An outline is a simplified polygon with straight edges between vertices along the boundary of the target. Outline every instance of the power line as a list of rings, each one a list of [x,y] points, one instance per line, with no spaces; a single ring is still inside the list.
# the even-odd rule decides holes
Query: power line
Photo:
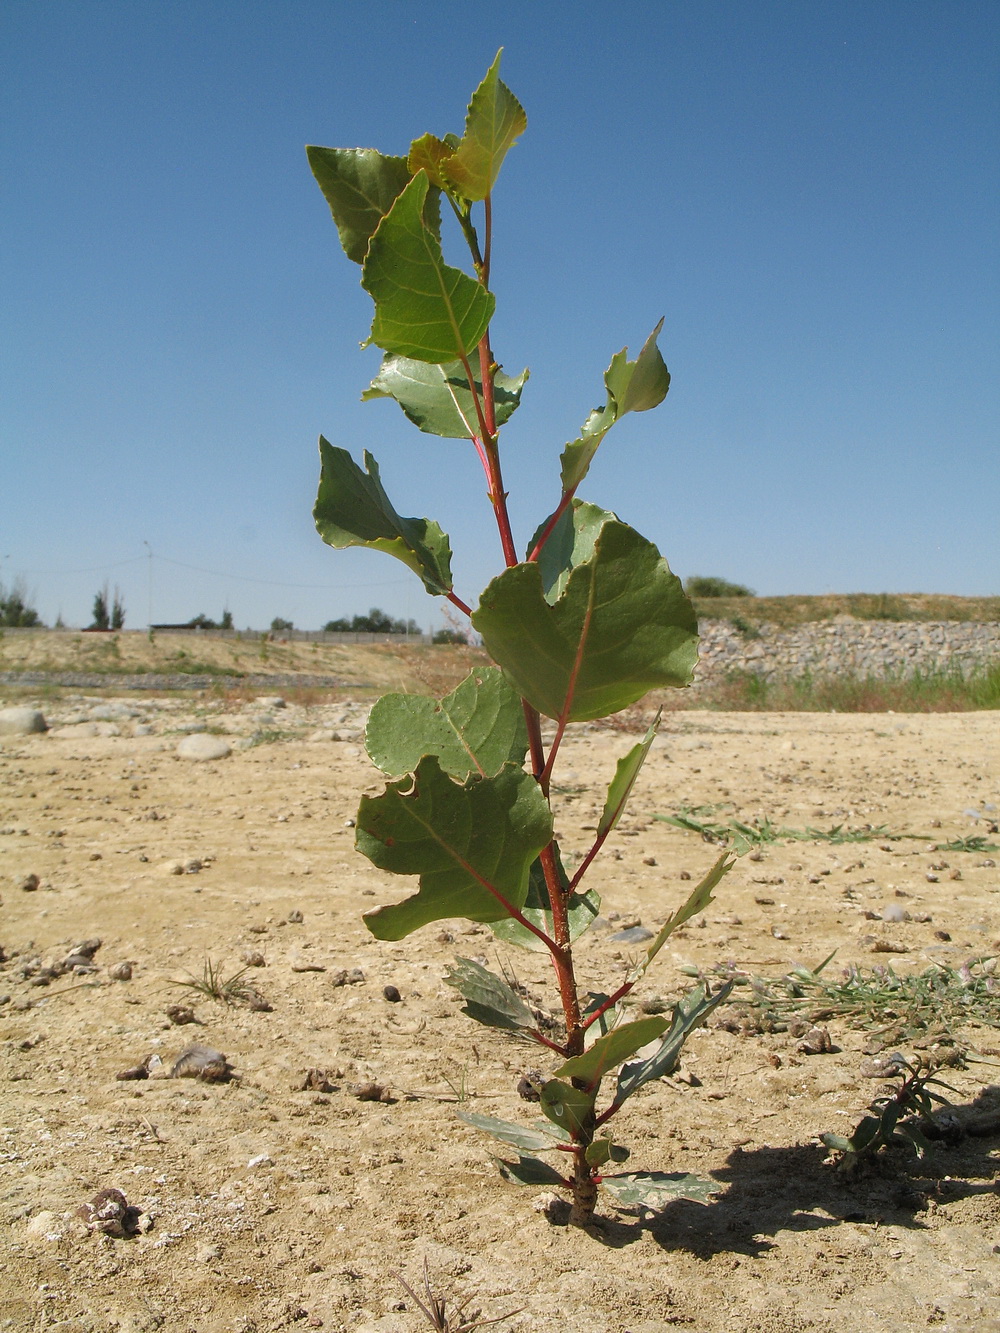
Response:
[[[353,583],[319,584],[286,582],[207,569],[154,553],[151,559],[217,578],[283,588],[332,591],[406,586],[411,580],[399,580]],[[150,557],[143,555],[98,566],[81,569],[44,570],[32,569],[21,571],[25,577],[50,576],[62,577],[79,574],[102,573],[108,570],[146,561]]]

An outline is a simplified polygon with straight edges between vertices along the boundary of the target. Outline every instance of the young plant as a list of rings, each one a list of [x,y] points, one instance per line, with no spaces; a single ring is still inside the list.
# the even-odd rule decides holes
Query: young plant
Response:
[[[396,941],[432,922],[457,917],[488,924],[501,942],[547,953],[563,1009],[561,1031],[545,1031],[521,996],[504,978],[467,959],[457,959],[447,980],[462,994],[469,1017],[546,1047],[558,1065],[539,1089],[542,1122],[534,1129],[471,1113],[462,1118],[519,1151],[499,1167],[510,1181],[566,1187],[572,1195],[571,1222],[585,1225],[593,1216],[599,1184],[622,1202],[655,1208],[678,1196],[706,1200],[713,1182],[680,1175],[608,1172],[629,1154],[609,1137],[610,1122],[631,1094],[675,1067],[684,1040],[729,992],[698,986],[667,1016],[628,1017],[627,1000],[673,930],[705,907],[734,858],[726,849],[611,994],[581,994],[574,971],[574,943],[598,915],[600,899],[582,881],[620,818],[656,734],[660,716],[618,764],[592,844],[572,876],[565,870],[554,834],[550,790],[567,726],[616,714],[657,688],[689,685],[697,656],[697,620],[692,604],[656,547],[614,514],[576,496],[600,444],[623,416],[659,405],[671,380],[656,343],[662,320],[633,361],[620,350],[604,375],[605,399],[562,452],[553,505],[519,554],[507,507],[498,436],[518,405],[529,373],[503,374],[491,343],[492,192],[506,154],[527,126],[525,112],[499,77],[499,54],[471,99],[462,136],[424,134],[400,157],[365,149],[308,148],[309,163],[332,212],[346,256],[361,266],[361,282],[376,307],[368,341],[385,354],[364,399],[391,398],[422,433],[467,441],[482,467],[505,567],[484,589],[474,610],[452,587],[450,539],[435,520],[401,516],[382,487],[377,461],[366,451],[363,466],[321,437],[321,478],[314,516],[319,534],[332,548],[365,547],[394,555],[471,623],[496,666],[478,667],[444,699],[390,693],[374,704],[365,743],[372,761],[391,779],[381,795],[361,799],[355,845],[380,869],[420,878],[415,895],[364,914],[374,936]],[[450,215],[471,256],[471,272],[444,262],[442,214]],[[601,1105],[602,1086],[617,1069],[615,1089]]]
[[[889,1077],[898,1077],[899,1084],[871,1101],[868,1114],[862,1118],[849,1137],[824,1132],[820,1137],[825,1146],[840,1155],[836,1162],[838,1169],[850,1173],[877,1160],[891,1144],[898,1143],[911,1147],[921,1161],[930,1149],[921,1127],[921,1121],[930,1121],[936,1105],[948,1106],[948,1100],[930,1089],[931,1085],[954,1090],[935,1075],[935,1066],[926,1062],[913,1065],[897,1052],[891,1059]]]

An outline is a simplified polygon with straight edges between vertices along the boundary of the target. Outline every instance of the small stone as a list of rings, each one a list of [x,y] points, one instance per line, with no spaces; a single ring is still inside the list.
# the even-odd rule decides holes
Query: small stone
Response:
[[[962,878],[962,874],[961,869],[952,869],[949,875],[949,879],[953,881],[960,881]]]
[[[289,912],[286,918],[287,922],[293,924],[301,924],[304,919],[303,914],[299,909],[294,909]]]
[[[292,1091],[311,1091],[323,1094],[329,1094],[335,1091],[335,1085],[330,1081],[332,1077],[341,1078],[343,1073],[339,1070],[334,1071],[315,1068],[310,1068],[299,1082],[293,1085]]]
[[[639,1008],[642,1013],[649,1015],[658,1015],[666,1012],[669,1006],[668,1002],[662,997],[657,995],[646,998],[640,1002]]]
[[[887,906],[882,913],[882,920],[886,922],[898,923],[908,920],[910,914],[901,905],[893,903]]]
[[[266,966],[265,957],[259,950],[247,949],[242,952],[241,959],[246,966],[251,967],[262,967]]]
[[[200,1264],[210,1264],[218,1261],[222,1256],[222,1251],[220,1245],[203,1243],[197,1246],[195,1252],[195,1261]]]
[[[824,1027],[815,1026],[806,1032],[795,1048],[800,1052],[809,1055],[831,1053],[834,1049],[828,1029]]]
[[[402,998],[398,988],[390,984],[383,987],[383,996],[385,1000],[391,1003],[396,1003],[400,1002]]]
[[[940,878],[938,874],[930,872],[927,872],[925,876],[926,881],[929,883],[938,883]]]
[[[39,710],[27,707],[10,707],[0,710],[0,735],[25,735],[43,733],[48,729],[44,716]]]
[[[545,1217],[547,1221],[554,1225],[564,1226],[568,1224],[571,1208],[570,1203],[565,1199],[553,1193],[545,1193],[535,1197],[532,1202],[533,1210]]]
[[[268,1153],[263,1153],[255,1156],[248,1160],[247,1165],[247,1169],[257,1169],[263,1167],[270,1167],[274,1165],[274,1161]]]
[[[177,1025],[186,1025],[196,1022],[195,1012],[190,1007],[178,1004],[169,1006],[165,1011],[166,1015],[172,1024]]]
[[[608,937],[609,941],[630,944],[637,944],[653,938],[654,932],[640,925],[617,931]]]
[[[109,969],[108,974],[109,978],[114,981],[128,981],[132,979],[133,973],[133,966],[132,962],[126,960],[114,965]]]
[[[791,937],[780,927],[775,925],[771,927],[770,932],[775,939],[783,940],[787,940]]]
[[[945,930],[939,929],[934,931],[934,937],[939,940],[945,942],[951,941],[952,937],[950,933]]]
[[[233,1071],[224,1054],[212,1048],[198,1044],[192,1044],[180,1052],[170,1072],[170,1078],[191,1077],[206,1082],[228,1082],[232,1077]]]
[[[352,1083],[345,1085],[348,1093],[361,1101],[369,1101],[387,1103],[393,1100],[389,1089],[373,1081],[364,1081],[356,1083]]]
[[[176,751],[178,757],[195,761],[212,761],[229,757],[232,752],[231,746],[223,738],[204,734],[193,734],[185,737],[178,745]]]
[[[40,880],[37,874],[31,873],[22,878],[16,887],[26,892],[34,892],[39,888]]]
[[[909,952],[908,946],[886,940],[876,939],[870,944],[870,951],[876,953],[883,953],[904,954]]]
[[[687,870],[681,870],[678,876],[679,880],[687,882],[692,879],[691,873]]]
[[[652,856],[647,857],[643,858],[643,865],[654,867],[658,865],[656,858]]]
[[[307,958],[296,956],[291,962],[290,967],[292,972],[296,973],[317,972],[323,972],[326,970],[325,965]]]
[[[545,1076],[539,1071],[535,1069],[529,1069],[524,1071],[516,1086],[516,1091],[521,1099],[530,1102],[536,1103],[540,1101],[542,1087],[546,1081]]]
[[[130,1207],[125,1196],[120,1190],[112,1188],[99,1191],[90,1202],[77,1209],[77,1215],[90,1230],[116,1237],[121,1237],[134,1228],[131,1224],[138,1215],[138,1210]]]

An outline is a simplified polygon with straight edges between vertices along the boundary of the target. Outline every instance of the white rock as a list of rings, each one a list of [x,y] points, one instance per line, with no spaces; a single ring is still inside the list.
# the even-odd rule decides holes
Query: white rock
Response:
[[[232,753],[231,747],[223,738],[201,733],[186,736],[178,745],[175,753],[180,757],[197,761],[215,760],[227,757]]]
[[[287,707],[286,702],[283,697],[277,696],[261,696],[256,699],[257,704],[269,709],[281,709]]]
[[[46,732],[47,724],[43,715],[39,710],[27,707],[10,707],[0,710],[0,734],[21,735]]]
[[[84,721],[69,724],[55,728],[50,734],[55,738],[91,738],[99,735],[97,723]]]

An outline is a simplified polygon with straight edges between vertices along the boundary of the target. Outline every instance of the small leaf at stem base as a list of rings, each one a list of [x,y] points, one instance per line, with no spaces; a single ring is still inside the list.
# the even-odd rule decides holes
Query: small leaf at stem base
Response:
[[[516,1163],[491,1154],[503,1177],[512,1183],[523,1185],[543,1185],[566,1186],[567,1182],[554,1167],[540,1159],[521,1155]]]
[[[534,1029],[535,1020],[529,1008],[504,980],[472,960],[459,957],[447,968],[445,982],[456,988],[467,1002],[462,1011],[484,1025],[515,1031]]]

